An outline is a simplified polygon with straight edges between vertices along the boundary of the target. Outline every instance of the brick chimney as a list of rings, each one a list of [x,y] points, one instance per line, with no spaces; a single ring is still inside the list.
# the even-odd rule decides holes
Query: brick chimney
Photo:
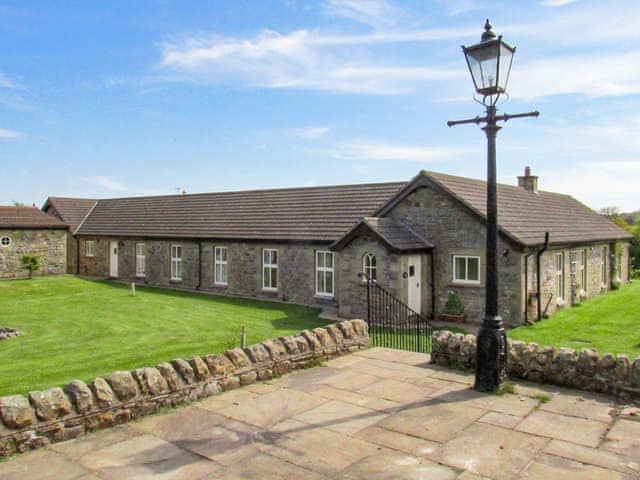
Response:
[[[518,176],[518,186],[523,188],[528,191],[536,193],[538,192],[538,176],[531,175],[531,168],[526,165],[523,176]]]

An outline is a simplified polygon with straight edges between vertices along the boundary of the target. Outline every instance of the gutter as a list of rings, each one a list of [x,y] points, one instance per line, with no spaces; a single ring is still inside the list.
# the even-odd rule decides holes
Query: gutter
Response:
[[[542,248],[536,252],[536,257],[537,265],[536,263],[537,271],[537,278],[536,276],[537,284],[537,293],[536,291],[537,299],[537,321],[540,321],[542,317],[541,294],[540,259],[543,253],[548,249],[549,243],[549,233],[548,230],[545,234],[545,239],[544,244]]]
[[[536,252],[532,251],[525,255],[524,259],[525,259],[524,273],[525,279],[525,302],[524,323],[529,324],[528,313],[529,289],[528,274],[528,259]]]

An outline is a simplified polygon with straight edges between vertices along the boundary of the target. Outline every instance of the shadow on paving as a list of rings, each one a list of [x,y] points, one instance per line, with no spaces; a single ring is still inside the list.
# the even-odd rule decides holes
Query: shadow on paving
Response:
[[[129,457],[132,465],[142,465],[152,473],[157,475],[164,474],[193,462],[203,459],[211,460],[210,456],[202,453],[206,451],[215,452],[215,456],[223,456],[227,454],[232,454],[244,447],[257,444],[273,446],[277,446],[290,435],[306,431],[329,427],[344,423],[378,417],[385,414],[394,414],[420,408],[441,404],[447,404],[469,400],[470,395],[476,398],[489,395],[476,392],[470,388],[443,393],[432,398],[407,404],[397,407],[374,411],[326,421],[274,431],[270,429],[260,429],[251,425],[246,425],[250,431],[242,431],[222,422],[215,428],[211,428],[212,434],[204,438],[190,439],[179,439],[168,442],[196,456],[185,456],[180,458],[151,462],[147,459],[162,457],[163,446],[158,446],[138,454],[134,454]]]

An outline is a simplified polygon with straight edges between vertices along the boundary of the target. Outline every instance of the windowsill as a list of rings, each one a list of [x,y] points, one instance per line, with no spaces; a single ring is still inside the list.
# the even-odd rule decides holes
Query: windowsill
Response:
[[[172,283],[182,283],[183,279],[181,278],[171,278],[170,281]]]
[[[316,292],[314,296],[315,298],[324,299],[334,299],[335,295],[333,294],[328,294],[320,293]]]
[[[228,287],[228,283],[215,283],[214,281],[214,287],[219,288],[226,288]]]
[[[478,282],[470,282],[454,281],[449,284],[449,285],[453,287],[481,288],[485,286],[482,283]]]
[[[136,278],[139,279],[145,279],[146,277],[147,276],[143,274],[141,275],[136,275]]]
[[[273,293],[277,293],[278,291],[278,289],[276,288],[271,288],[263,287],[262,290],[264,292]]]

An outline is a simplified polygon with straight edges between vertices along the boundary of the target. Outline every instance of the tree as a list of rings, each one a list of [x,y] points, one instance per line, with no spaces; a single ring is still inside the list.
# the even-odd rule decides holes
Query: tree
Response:
[[[41,264],[40,260],[41,260],[39,255],[25,255],[21,257],[21,261],[24,267],[29,273],[29,278],[31,279],[34,271],[36,271],[40,269]]]
[[[619,215],[620,211],[619,207],[615,206],[609,206],[601,208],[599,213],[605,216],[610,217],[614,216],[615,215]]]

